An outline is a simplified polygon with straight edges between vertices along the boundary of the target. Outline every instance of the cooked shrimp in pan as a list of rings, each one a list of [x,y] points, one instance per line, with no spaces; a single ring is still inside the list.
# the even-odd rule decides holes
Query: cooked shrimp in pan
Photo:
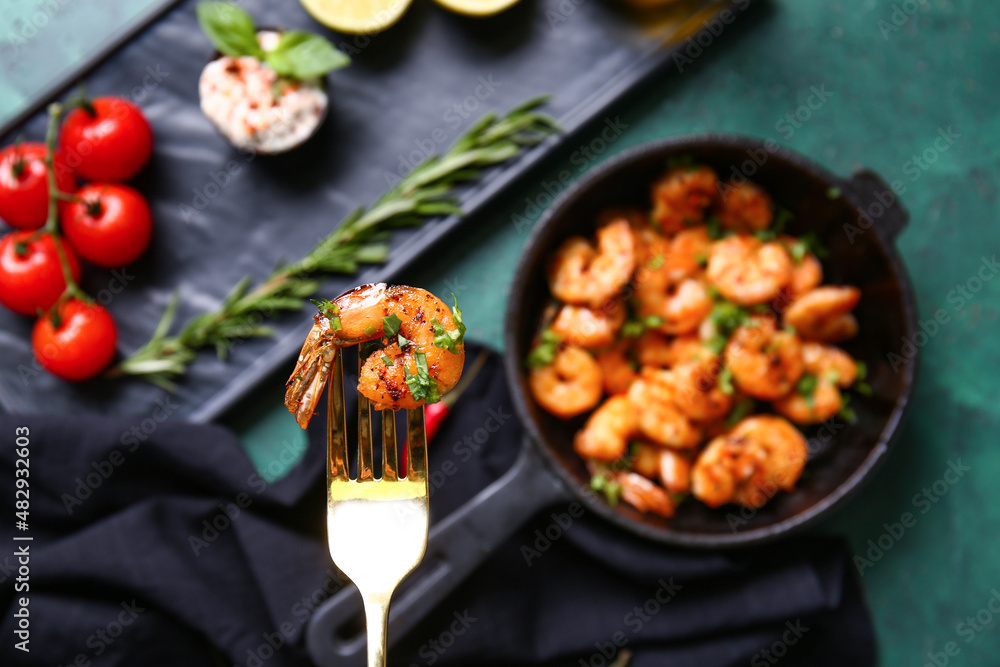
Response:
[[[601,369],[604,392],[610,395],[623,394],[627,392],[630,385],[638,376],[632,360],[632,342],[628,339],[623,339],[604,349],[597,352],[595,356],[597,362]]]
[[[591,349],[607,346],[614,341],[626,318],[626,310],[623,298],[619,297],[607,302],[598,308],[565,304],[560,308],[551,326],[551,330],[562,338],[564,342],[570,345]]]
[[[730,181],[721,187],[720,203],[717,208],[716,215],[724,227],[731,230],[741,232],[752,232],[765,230],[770,227],[774,217],[772,200],[768,194],[758,186],[749,181],[738,183]]]
[[[753,397],[766,400],[775,400],[789,393],[804,371],[801,344],[795,335],[787,331],[777,329],[773,317],[755,316],[750,322],[737,328],[726,346],[724,356],[726,366],[731,372],[737,386],[744,392]]]
[[[851,356],[838,348],[808,341],[802,345],[802,357],[805,374],[797,385],[796,390],[772,403],[778,412],[794,422],[801,424],[815,424],[823,422],[831,418],[839,412],[843,406],[843,399],[841,389],[849,387],[857,380],[857,364]]]
[[[622,500],[640,511],[655,514],[667,518],[674,517],[677,503],[663,487],[657,485],[648,479],[633,472],[619,472],[613,478],[620,486]]]
[[[657,329],[664,333],[676,335],[689,333],[697,329],[700,324],[711,311],[713,304],[705,285],[695,278],[688,278],[676,283],[671,282],[664,274],[653,276],[636,286],[635,293],[637,314],[645,318],[655,318]]]
[[[685,448],[697,447],[703,435],[699,429],[679,408],[676,401],[677,390],[674,377],[671,371],[658,369],[646,368],[630,387],[627,396],[633,405],[633,412],[638,413],[638,428],[642,435],[654,442],[666,447]]]
[[[727,299],[741,306],[749,306],[766,303],[775,299],[792,278],[794,265],[789,253],[779,242],[763,242],[751,235],[737,234],[718,241],[713,245],[708,259],[707,280]]]
[[[585,425],[574,437],[574,449],[584,459],[611,462],[620,458],[626,453],[629,440],[635,435],[637,426],[636,419],[636,410],[625,396],[613,396],[605,401],[588,419]]]
[[[855,336],[859,325],[852,312],[861,294],[856,287],[824,285],[823,248],[819,237],[809,234],[800,238],[784,231],[792,216],[761,187],[749,181],[720,183],[716,172],[706,166],[670,167],[652,186],[648,210],[618,208],[596,211],[597,238],[572,237],[562,244],[549,267],[551,300],[541,316],[542,342],[529,355],[529,385],[538,405],[558,417],[570,418],[597,407],[574,437],[574,447],[592,473],[591,488],[643,511],[670,517],[687,492],[713,508],[730,502],[757,508],[780,490],[791,490],[806,464],[805,440],[794,424],[809,426],[839,415],[850,421],[852,412],[844,409],[850,391],[869,394],[857,362],[845,351],[831,344]],[[548,370],[539,373],[538,365],[553,362]]]
[[[685,167],[671,169],[652,186],[653,209],[650,217],[653,224],[665,233],[675,233],[683,229],[703,222],[706,210],[716,199],[719,193],[719,183],[717,175],[712,169],[705,167]]]
[[[571,237],[557,251],[549,269],[549,287],[555,297],[566,303],[598,308],[615,297],[630,280],[636,264],[635,243],[632,227],[626,219],[620,218],[598,229],[596,249],[588,240],[581,237]]]
[[[313,413],[327,381],[336,348],[384,338],[389,343],[381,352],[368,358],[361,370],[358,388],[378,409],[414,408],[438,400],[458,383],[464,363],[464,328],[458,309],[454,312],[440,299],[420,288],[373,283],[356,288],[323,305],[305,342],[287,386],[285,405],[304,429]]]
[[[602,380],[601,369],[592,355],[579,347],[567,346],[557,351],[551,364],[531,369],[529,376],[529,386],[536,401],[545,409],[552,414],[562,418],[569,418],[586,412],[598,404],[602,395]]]
[[[695,462],[691,478],[693,495],[710,507],[716,507],[729,503],[755,508],[762,506],[780,490],[791,491],[801,475],[808,456],[806,439],[795,427],[780,417],[761,415],[744,419],[728,433],[711,441]]]
[[[795,300],[784,313],[785,324],[794,327],[799,336],[805,339],[829,343],[838,342],[854,336],[857,331],[857,323],[851,312],[860,300],[860,290],[855,287],[843,286],[821,286],[810,290]]]

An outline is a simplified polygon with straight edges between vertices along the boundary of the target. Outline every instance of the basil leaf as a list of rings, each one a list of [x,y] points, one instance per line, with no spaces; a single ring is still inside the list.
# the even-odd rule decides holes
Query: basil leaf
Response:
[[[542,334],[540,343],[534,348],[530,352],[527,357],[526,362],[529,368],[538,368],[550,365],[554,362],[555,357],[557,353],[561,337],[547,329]]]
[[[398,334],[401,326],[401,320],[397,315],[393,314],[383,318],[384,329],[385,337],[392,338]]]
[[[427,404],[435,403],[441,401],[441,395],[436,381],[430,375],[425,353],[418,352],[414,355],[418,372],[412,374],[404,364],[404,373],[407,385],[414,399],[418,401],[422,400]]]
[[[733,375],[731,370],[727,366],[723,366],[718,378],[718,386],[723,393],[727,395],[731,395],[735,393],[735,389],[733,383]]]
[[[455,306],[452,310],[452,321],[456,329],[448,331],[444,327],[437,318],[432,318],[431,323],[434,333],[433,344],[437,347],[447,349],[450,353],[459,354],[458,345],[462,344],[467,328],[462,319],[462,312],[457,303],[457,298],[453,296],[455,300]]]
[[[263,59],[264,53],[257,39],[255,26],[249,14],[237,5],[226,2],[202,2],[197,5],[196,12],[201,27],[217,50],[224,55],[236,57],[247,55]]]
[[[301,80],[321,77],[331,71],[350,64],[350,58],[339,50],[325,38],[316,34],[299,31],[285,31],[281,36],[276,48],[266,53],[264,57],[266,61],[279,75]]]

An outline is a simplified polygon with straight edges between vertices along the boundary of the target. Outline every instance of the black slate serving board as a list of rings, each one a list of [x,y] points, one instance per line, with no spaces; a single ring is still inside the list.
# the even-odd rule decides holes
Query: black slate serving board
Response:
[[[333,41],[353,55],[353,65],[330,75],[330,115],[318,134],[302,148],[281,156],[251,156],[231,148],[198,109],[197,80],[213,49],[196,24],[193,0],[184,0],[103,61],[84,79],[91,95],[129,95],[143,108],[155,130],[154,159],[133,183],[151,200],[156,227],[152,248],[139,262],[116,272],[87,270],[82,286],[110,309],[119,325],[119,350],[130,353],[147,340],[174,290],[180,291],[179,322],[216,306],[243,276],[263,277],[276,263],[300,257],[352,210],[376,199],[387,187],[392,175],[447,145],[487,110],[505,110],[539,93],[553,95],[546,109],[571,135],[632,86],[662,66],[674,67],[672,54],[691,35],[707,44],[715,40],[706,23],[723,10],[729,23],[751,4],[750,0],[682,1],[654,21],[639,19],[614,0],[525,0],[498,17],[477,20],[453,15],[426,1],[416,0],[401,22],[381,35],[353,37],[328,33]],[[171,395],[142,381],[97,379],[74,386],[39,370],[30,350],[31,320],[0,311],[0,404],[6,411],[162,415],[205,422],[217,416],[297,352],[311,323],[312,308],[275,320],[275,338],[243,340],[232,348],[227,362],[203,352]],[[356,284],[388,279],[463,221],[452,216],[394,234],[389,263],[327,281],[322,294],[336,294]],[[463,208],[472,215],[556,147],[555,138],[489,175],[463,195]],[[243,4],[261,26],[319,30],[296,1],[246,0]],[[45,114],[38,114],[2,137],[6,143],[19,134],[36,141],[44,135]]]

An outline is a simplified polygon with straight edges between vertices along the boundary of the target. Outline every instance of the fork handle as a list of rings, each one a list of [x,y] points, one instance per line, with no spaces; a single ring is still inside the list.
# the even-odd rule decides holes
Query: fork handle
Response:
[[[558,501],[569,501],[573,495],[552,472],[535,445],[525,438],[518,459],[507,473],[437,525],[430,532],[427,554],[422,564],[404,583],[393,603],[388,622],[390,646],[420,622],[480,564],[496,548],[537,512]],[[319,607],[311,619],[307,636],[308,648],[315,663],[322,667],[359,667],[364,665],[365,641],[361,632],[345,637],[343,627],[364,627],[356,622],[363,610],[362,601],[356,588],[352,585],[341,590]]]
[[[385,667],[387,652],[387,631],[389,607],[391,594],[369,597],[364,600],[364,608],[367,631],[367,661],[368,667]]]

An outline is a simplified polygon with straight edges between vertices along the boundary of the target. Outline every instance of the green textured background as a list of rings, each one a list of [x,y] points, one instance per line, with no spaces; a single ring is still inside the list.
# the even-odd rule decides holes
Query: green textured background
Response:
[[[974,627],[958,625],[985,609],[1000,581],[1000,504],[994,504],[1000,478],[998,383],[1000,280],[976,281],[984,257],[993,258],[1000,245],[997,196],[1000,84],[1000,4],[968,0],[876,1],[784,0],[760,3],[742,25],[731,27],[681,74],[668,71],[613,110],[628,127],[588,168],[613,154],[649,140],[688,132],[725,131],[774,138],[844,176],[863,165],[907,186],[903,199],[912,219],[898,243],[913,278],[922,319],[944,310],[950,319],[923,345],[920,376],[910,416],[894,454],[865,490],[819,530],[847,534],[856,553],[864,556],[870,540],[887,542],[885,525],[912,511],[917,521],[870,567],[864,568],[863,581],[875,618],[883,665],[922,665],[953,640],[960,651],[950,665],[1000,665],[1000,632],[987,609]],[[524,188],[510,191],[506,204],[402,279],[440,293],[457,292],[473,337],[501,347],[506,294],[512,270],[529,230],[517,230],[512,221],[561,169],[583,172],[565,160]],[[46,45],[35,60],[12,62],[8,35],[18,19],[45,3],[6,0],[0,3],[0,117],[18,107],[35,76],[84,53],[111,31],[147,9],[150,0],[69,0],[30,43]],[[241,418],[228,420],[244,436],[249,453],[265,472],[283,447],[301,447],[302,435],[283,411],[275,391],[267,389],[252,396]],[[952,485],[938,483],[934,504],[916,498],[958,460],[971,469]],[[782,119],[808,101],[813,86],[831,93],[797,128]],[[933,148],[940,131],[949,129],[959,137],[945,152]],[[927,151],[928,165],[913,160]]]

